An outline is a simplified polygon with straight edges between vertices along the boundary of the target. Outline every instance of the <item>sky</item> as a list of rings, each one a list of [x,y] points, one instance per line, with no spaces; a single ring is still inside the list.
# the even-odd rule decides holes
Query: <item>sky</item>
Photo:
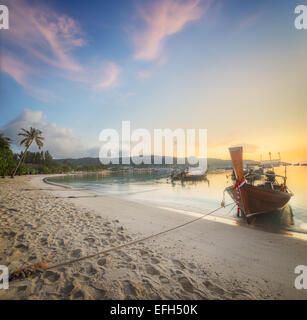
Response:
[[[279,151],[283,160],[291,162],[307,162],[307,113],[306,109],[307,93],[307,30],[298,30],[294,27],[295,7],[300,4],[307,4],[307,0],[261,0],[255,1],[233,0],[127,0],[119,1],[1,0],[9,9],[9,30],[0,29],[0,131],[13,139],[13,148],[18,151],[18,133],[21,128],[33,126],[42,130],[45,137],[45,146],[55,158],[82,157],[88,156],[97,157],[101,143],[98,136],[102,129],[113,128],[120,131],[122,122],[130,119],[132,129],[145,128],[151,131],[156,128],[183,128],[208,129],[208,157],[229,159],[228,146],[243,145],[245,158],[258,160],[267,158],[270,150],[275,158]]]

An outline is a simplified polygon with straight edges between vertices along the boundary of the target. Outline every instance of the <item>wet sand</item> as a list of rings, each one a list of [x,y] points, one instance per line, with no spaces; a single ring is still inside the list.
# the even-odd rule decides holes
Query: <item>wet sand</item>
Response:
[[[266,232],[252,227],[238,226],[228,220],[216,222],[214,217],[210,216],[192,224],[146,241],[103,255],[49,270],[26,279],[11,281],[9,290],[0,290],[0,299],[307,299],[307,290],[295,290],[294,285],[294,269],[296,265],[303,264],[307,265],[307,241],[292,236]],[[43,175],[32,177],[17,177],[13,180],[8,178],[0,180],[0,264],[8,266],[10,271],[43,260],[52,265],[91,254],[157,233],[193,219],[198,214],[165,208],[159,208],[105,196],[95,197],[79,190],[67,189],[47,184],[42,181]]]

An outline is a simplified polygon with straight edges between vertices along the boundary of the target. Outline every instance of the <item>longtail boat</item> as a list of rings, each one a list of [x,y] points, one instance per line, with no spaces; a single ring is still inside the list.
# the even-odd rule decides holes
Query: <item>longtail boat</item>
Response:
[[[233,148],[229,148],[236,180],[235,184],[225,189],[231,197],[236,202],[238,209],[237,214],[242,213],[246,218],[248,223],[251,223],[254,219],[256,215],[272,212],[284,208],[294,194],[287,188],[286,181],[286,176],[274,175],[274,179],[268,179],[262,184],[255,186],[248,183],[244,176],[243,163],[243,147],[235,147]],[[282,184],[277,183],[275,177],[282,177],[284,180]],[[265,175],[267,178],[270,174],[266,173]]]
[[[200,167],[195,168],[189,167],[191,168],[186,168],[186,169],[174,174],[174,172],[171,176],[172,181],[180,180],[181,181],[194,181],[205,180],[207,175],[207,171],[204,168]]]

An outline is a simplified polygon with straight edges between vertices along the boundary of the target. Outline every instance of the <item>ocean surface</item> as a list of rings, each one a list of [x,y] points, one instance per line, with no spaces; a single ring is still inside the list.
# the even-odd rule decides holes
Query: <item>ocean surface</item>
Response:
[[[137,202],[163,207],[199,213],[204,213],[209,212],[219,207],[223,197],[223,192],[224,188],[232,184],[231,175],[231,171],[223,171],[208,174],[207,180],[196,182],[183,182],[177,181],[172,184],[168,173],[143,173],[129,171],[131,172],[111,173],[107,175],[99,174],[82,174],[47,178],[49,181],[58,183],[76,188],[81,188],[90,193],[94,194],[107,195]],[[285,229],[307,233],[307,166],[289,166],[287,169],[287,184],[289,188],[294,194],[289,203],[283,210],[257,217],[255,224],[270,230],[281,229]],[[213,215],[235,220],[239,223],[241,219],[236,218],[236,206],[231,205],[216,212]],[[276,174],[284,175],[285,169],[284,167],[275,168]],[[231,197],[225,194],[226,205],[232,203]]]

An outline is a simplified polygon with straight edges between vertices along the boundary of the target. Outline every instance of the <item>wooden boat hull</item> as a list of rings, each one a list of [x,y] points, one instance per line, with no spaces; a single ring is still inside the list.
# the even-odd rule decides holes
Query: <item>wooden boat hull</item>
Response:
[[[244,176],[243,163],[243,147],[235,147],[229,148],[236,180],[236,185],[226,188],[226,190],[237,204],[239,208],[244,214],[248,223],[252,222],[256,215],[279,210],[285,207],[293,194],[289,192],[285,184],[282,185],[274,184],[273,181],[267,181],[264,185],[254,186],[247,183]]]
[[[185,174],[184,180],[187,181],[195,181],[204,180],[206,178],[206,174],[200,175],[191,175],[187,174],[186,176]]]
[[[202,175],[189,175],[183,174],[179,174],[172,177],[173,182],[174,181],[198,181],[205,180],[207,175],[206,174]]]
[[[289,201],[292,195],[293,194],[283,191],[271,190],[262,186],[254,186],[246,184],[242,187],[242,191],[244,188],[245,200],[244,205],[240,198],[239,203],[240,210],[244,213],[247,218],[257,215],[282,209]],[[225,189],[236,203],[237,201],[237,190],[232,186]]]

